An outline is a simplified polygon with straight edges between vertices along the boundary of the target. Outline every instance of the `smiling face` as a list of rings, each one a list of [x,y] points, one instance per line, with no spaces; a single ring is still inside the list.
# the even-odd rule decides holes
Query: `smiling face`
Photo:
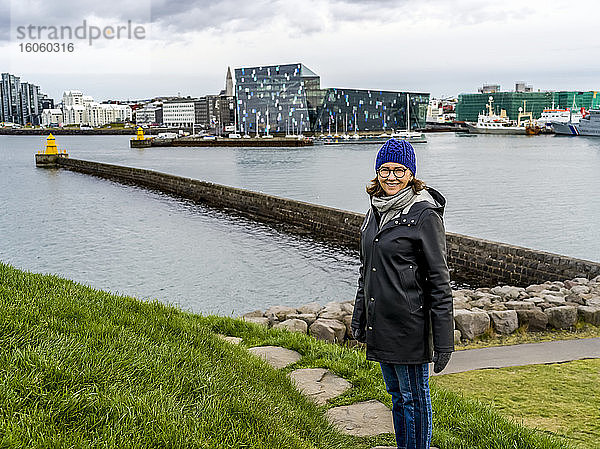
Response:
[[[393,162],[386,162],[380,166],[377,172],[377,179],[387,196],[394,195],[407,186],[408,184],[413,178],[411,171],[401,164]],[[394,169],[405,169],[404,175],[399,178],[395,175]],[[390,171],[387,177],[383,176],[386,171]]]

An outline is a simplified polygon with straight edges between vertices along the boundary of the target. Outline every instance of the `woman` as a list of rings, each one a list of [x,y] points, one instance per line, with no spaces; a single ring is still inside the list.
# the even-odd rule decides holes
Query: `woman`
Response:
[[[446,200],[442,195],[416,178],[416,160],[413,147],[408,142],[390,139],[379,150],[375,164],[376,176],[367,187],[371,200],[371,207],[361,228],[360,251],[361,266],[352,324],[353,335],[358,340],[365,343],[367,360],[379,361],[387,390],[391,395],[393,404],[392,413],[398,449],[429,449],[432,431],[432,414],[429,387],[428,363],[433,360],[435,373],[440,372],[447,364],[454,349],[453,338],[453,308],[446,257],[445,233],[442,218]]]

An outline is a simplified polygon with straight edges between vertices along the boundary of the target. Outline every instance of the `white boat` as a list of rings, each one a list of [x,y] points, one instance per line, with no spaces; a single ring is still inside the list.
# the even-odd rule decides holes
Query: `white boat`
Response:
[[[411,143],[427,143],[427,140],[425,134],[420,132],[401,130],[403,131],[393,132],[391,137],[400,140],[405,140]]]
[[[537,121],[539,126],[546,129],[552,129],[552,125],[555,123],[561,123],[565,124],[569,123],[578,124],[583,115],[581,111],[567,108],[563,109],[555,108],[550,108],[548,109],[544,109],[540,117]]]
[[[517,122],[509,119],[504,109],[500,110],[500,115],[496,114],[493,109],[493,97],[490,96],[486,108],[488,109],[487,113],[482,113],[478,114],[478,120],[476,124],[467,123],[467,128],[470,133],[487,134],[502,134],[527,135],[527,128],[523,119],[528,117],[531,124],[532,118],[531,113],[525,113],[524,108],[519,108],[519,118]]]
[[[411,143],[427,143],[427,140],[425,134],[417,131],[410,131],[410,98],[408,93],[407,95],[407,126],[405,130],[392,131],[391,137],[397,139],[401,140],[405,140]]]

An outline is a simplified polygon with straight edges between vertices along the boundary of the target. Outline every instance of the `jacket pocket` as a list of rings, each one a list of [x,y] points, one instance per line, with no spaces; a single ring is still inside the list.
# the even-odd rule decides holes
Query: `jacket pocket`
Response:
[[[411,313],[419,313],[423,308],[423,296],[422,291],[416,279],[415,268],[408,268],[400,273],[402,286],[408,303],[409,309]]]

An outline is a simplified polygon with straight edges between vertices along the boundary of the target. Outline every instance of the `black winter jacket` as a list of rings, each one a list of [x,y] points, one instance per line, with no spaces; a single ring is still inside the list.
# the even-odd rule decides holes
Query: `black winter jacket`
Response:
[[[432,188],[427,190],[440,206],[424,201],[415,202],[406,214],[397,216],[379,229],[379,213],[372,205],[361,228],[360,245],[360,274],[351,327],[362,333],[366,332],[367,360],[397,364],[418,364],[431,362],[433,350],[441,352],[452,352],[454,348],[453,329],[453,306],[449,275],[446,259],[446,237],[442,218],[446,200],[441,194]]]

